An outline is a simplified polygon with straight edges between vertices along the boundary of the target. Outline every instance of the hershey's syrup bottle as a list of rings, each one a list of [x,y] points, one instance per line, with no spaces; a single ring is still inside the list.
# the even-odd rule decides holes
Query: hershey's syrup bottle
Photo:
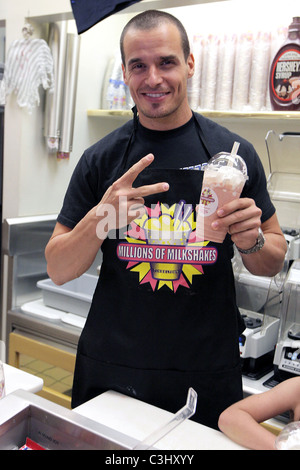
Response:
[[[288,37],[276,54],[272,63],[269,80],[269,89],[271,105],[273,110],[282,111],[300,111],[300,17],[294,17],[293,20],[288,29]]]

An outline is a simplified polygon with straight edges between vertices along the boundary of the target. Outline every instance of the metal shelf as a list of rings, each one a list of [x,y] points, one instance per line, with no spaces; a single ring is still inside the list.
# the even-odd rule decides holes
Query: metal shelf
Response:
[[[198,112],[207,117],[212,118],[230,118],[234,119],[236,118],[259,119],[271,120],[278,119],[287,119],[291,120],[296,119],[300,119],[300,112],[296,111],[297,112],[272,111],[266,112],[246,112],[224,111],[213,111],[197,110]],[[116,110],[94,109],[89,109],[86,114],[91,117],[125,117],[130,118],[132,115],[132,110]]]

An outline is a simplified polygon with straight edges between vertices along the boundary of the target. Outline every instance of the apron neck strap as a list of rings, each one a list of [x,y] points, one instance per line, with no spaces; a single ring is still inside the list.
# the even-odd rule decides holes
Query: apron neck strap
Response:
[[[208,162],[210,160],[212,156],[208,148],[204,134],[202,129],[194,112],[195,111],[192,111],[193,117],[195,122],[199,137],[205,151],[207,158]]]

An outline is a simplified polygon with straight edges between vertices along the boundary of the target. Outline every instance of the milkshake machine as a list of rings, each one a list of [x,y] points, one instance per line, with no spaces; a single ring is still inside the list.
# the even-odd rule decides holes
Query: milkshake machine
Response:
[[[282,229],[285,234],[288,245],[286,258],[289,264],[289,270],[284,284],[280,315],[279,333],[274,358],[274,376],[263,385],[272,386],[289,377],[300,375],[300,234],[300,133],[289,133],[277,134],[273,131],[268,132],[266,139],[270,168],[270,174],[268,178],[268,189],[272,200],[277,210],[277,215]]]
[[[245,324],[245,329],[239,339],[239,344],[243,375],[250,379],[257,380],[264,376],[273,369],[273,363],[275,348],[278,337],[280,318],[280,312],[283,288],[289,264],[285,263],[284,267],[280,273],[273,277],[256,276],[249,273],[243,265],[238,253],[235,253],[233,260],[233,267],[235,275],[235,280],[237,304]]]
[[[257,380],[274,369],[279,354],[278,339],[286,329],[283,324],[286,317],[289,318],[288,312],[283,313],[283,295],[287,305],[289,292],[296,296],[299,291],[295,283],[290,287],[290,281],[286,284],[291,266],[293,266],[293,273],[298,272],[293,262],[300,257],[300,133],[288,133],[278,134],[272,130],[268,132],[265,140],[268,154],[269,165],[268,190],[272,201],[276,209],[278,219],[288,244],[288,250],[282,271],[273,278],[251,275],[243,265],[237,251],[233,259],[233,265],[235,276],[237,303],[244,320],[246,328],[240,337],[240,353],[242,364],[243,375],[251,379]],[[294,309],[297,303],[295,299],[288,309]],[[297,318],[294,321],[295,326],[291,326],[291,330],[297,329]],[[293,341],[299,341],[293,332],[289,335],[294,337]],[[291,312],[294,317],[300,316],[300,312],[298,307],[298,314]],[[292,322],[287,319],[288,324]]]
[[[300,376],[300,259],[293,262],[288,274],[284,287],[282,306],[281,313],[279,333],[274,359],[274,379],[279,382],[288,378],[295,376]]]

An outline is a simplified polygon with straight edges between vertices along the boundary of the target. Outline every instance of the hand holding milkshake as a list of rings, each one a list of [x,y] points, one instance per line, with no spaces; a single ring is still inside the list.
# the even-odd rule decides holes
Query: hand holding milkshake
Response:
[[[221,207],[235,199],[239,198],[247,178],[247,168],[244,161],[237,153],[239,147],[239,143],[235,141],[231,153],[221,152],[212,157],[205,168],[204,173],[202,188],[198,210],[196,232],[197,240],[207,240],[219,243],[223,242],[227,232],[226,229],[213,230],[211,224],[218,218],[217,214],[217,210]]]

